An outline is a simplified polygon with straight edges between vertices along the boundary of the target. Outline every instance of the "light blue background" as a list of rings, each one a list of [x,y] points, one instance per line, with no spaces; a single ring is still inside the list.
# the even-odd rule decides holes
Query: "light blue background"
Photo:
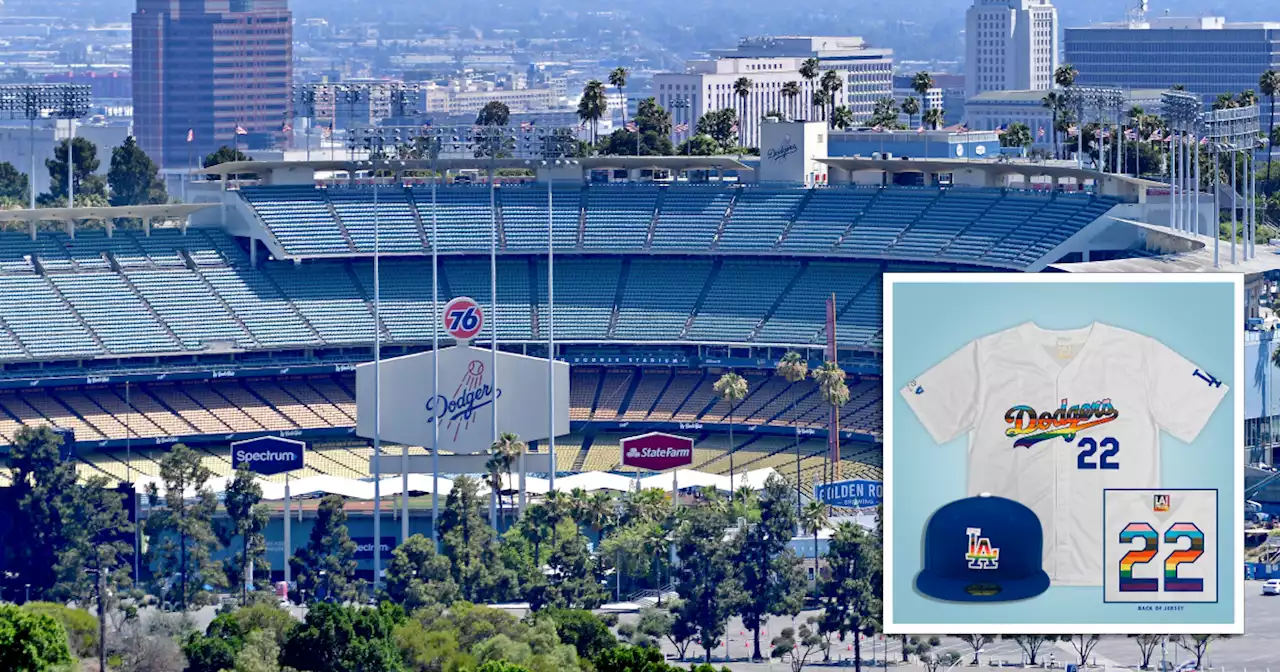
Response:
[[[1234,614],[1234,580],[1240,553],[1230,532],[1239,525],[1232,515],[1238,494],[1235,490],[1233,443],[1234,394],[1228,393],[1194,443],[1187,445],[1162,432],[1161,484],[1167,488],[1219,488],[1219,578],[1218,603],[1182,605],[1180,611],[1139,612],[1137,604],[1103,604],[1103,587],[1052,587],[1036,598],[1010,603],[979,604],[942,602],[917,593],[913,582],[922,565],[921,542],[926,519],[942,504],[965,497],[968,435],[940,446],[934,442],[897,390],[973,339],[1030,321],[1049,329],[1076,329],[1097,321],[1152,336],[1219,378],[1233,390],[1239,378],[1234,368],[1234,348],[1238,333],[1234,315],[1235,289],[1231,283],[968,283],[958,275],[953,282],[894,284],[892,313],[893,419],[892,472],[893,585],[894,619],[897,624],[1027,624],[1232,623]]]

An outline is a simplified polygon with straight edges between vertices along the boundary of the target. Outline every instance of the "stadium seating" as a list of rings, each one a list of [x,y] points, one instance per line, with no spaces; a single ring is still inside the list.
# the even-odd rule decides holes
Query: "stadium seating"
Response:
[[[658,215],[651,244],[653,249],[710,249],[732,201],[734,192],[710,187],[668,187],[663,197],[663,203]]]
[[[557,263],[554,276],[555,308],[554,323],[557,340],[605,339],[613,312],[613,307],[621,269],[621,261],[609,258],[595,263],[572,259],[565,263]],[[535,282],[532,292],[535,297],[540,328],[545,328],[548,311],[547,294],[548,270],[545,258],[536,261]]]
[[[324,191],[307,186],[273,186],[269,187],[247,187],[240,190],[241,194],[272,232],[283,248],[293,254],[307,255],[326,254],[339,254],[351,250],[348,241],[342,234],[330,210]]]
[[[505,239],[505,249],[511,251],[546,250],[548,233],[547,194],[545,188],[532,187],[500,189],[502,225]],[[581,208],[582,187],[553,187],[552,198],[555,248],[566,249],[577,246]]]
[[[650,186],[628,186],[605,187],[593,186],[587,189],[585,214],[586,220],[583,243],[583,248],[599,250],[641,249],[645,246],[656,208],[659,194],[658,188]]]
[[[72,273],[47,276],[52,284],[73,310],[77,312],[103,343],[104,347],[113,354],[170,353],[180,350],[180,346],[148,309],[148,305],[129,286],[121,275],[112,273]]]
[[[326,191],[335,212],[347,231],[358,252],[374,253],[376,241],[379,252],[385,254],[408,253],[422,253],[425,247],[424,240],[429,234],[419,235],[415,209],[410,204],[408,195],[402,186],[381,186],[377,187],[377,205],[375,209],[374,188],[351,189],[335,188]],[[375,242],[375,222],[377,233]]]
[[[439,240],[439,251],[488,251],[493,225],[493,212],[490,207],[490,189],[478,187],[460,187],[436,188],[436,227]],[[429,237],[432,224],[432,192],[430,187],[415,187],[409,191]]]
[[[723,262],[689,331],[689,340],[740,343],[749,342],[755,329],[789,285],[800,267],[799,262],[781,262],[762,265],[754,261],[731,258]],[[822,315],[815,315],[816,320]]]
[[[808,202],[803,206],[790,230],[779,246],[781,251],[819,253],[830,252],[840,241],[847,230],[862,214],[880,190],[867,188],[815,189]]]
[[[712,267],[710,262],[681,262],[677,264],[663,258],[654,259],[636,258],[630,261],[625,287],[618,310],[615,337],[621,339],[650,340],[670,340],[671,336],[681,334],[695,307]],[[678,282],[673,282],[669,270],[676,265],[683,267]]]
[[[728,251],[770,250],[775,246],[794,217],[805,196],[809,192],[792,188],[747,187],[742,190],[735,202],[730,218],[718,243],[718,249]]]

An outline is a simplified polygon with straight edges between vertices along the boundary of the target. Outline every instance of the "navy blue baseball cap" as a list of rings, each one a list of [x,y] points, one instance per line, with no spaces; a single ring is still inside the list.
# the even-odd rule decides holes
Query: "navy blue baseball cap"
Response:
[[[1043,533],[1040,521],[1031,509],[1013,500],[985,494],[948,503],[933,513],[926,526],[924,541],[924,568],[916,578],[916,587],[923,594],[941,600],[964,602],[1000,602],[1026,599],[1041,594],[1049,587],[1050,579],[1042,568]]]

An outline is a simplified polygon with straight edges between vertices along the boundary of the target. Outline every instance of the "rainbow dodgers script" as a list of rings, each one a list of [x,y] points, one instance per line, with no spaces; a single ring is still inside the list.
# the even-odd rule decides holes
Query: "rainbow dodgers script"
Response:
[[[1010,408],[1005,415],[1005,421],[1013,426],[1006,429],[1006,437],[1017,437],[1013,447],[1030,447],[1039,442],[1059,436],[1070,443],[1080,431],[1099,426],[1113,421],[1120,416],[1109,398],[1090,403],[1068,406],[1068,399],[1062,399],[1060,407],[1056,411],[1037,414],[1034,408],[1028,405],[1020,405]]]
[[[430,415],[428,422],[442,420],[445,424],[445,430],[452,430],[455,441],[460,432],[470,428],[476,420],[476,411],[495,402],[502,395],[502,390],[484,381],[484,363],[478,360],[471,360],[466,371],[451,397],[447,397],[443,394],[433,398],[429,398],[425,406]]]

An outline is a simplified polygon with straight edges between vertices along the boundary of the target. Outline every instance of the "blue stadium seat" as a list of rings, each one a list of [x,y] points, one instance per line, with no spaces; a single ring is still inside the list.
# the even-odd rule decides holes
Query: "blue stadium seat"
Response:
[[[184,269],[126,269],[125,275],[151,307],[180,338],[185,348],[192,350],[202,350],[209,341],[229,341],[247,349],[254,345],[251,337],[223,305],[218,296],[203,282],[198,274]]]
[[[709,249],[727,212],[733,197],[731,192],[722,188],[673,186],[666,188],[651,244],[654,249],[675,249],[690,250]]]
[[[239,193],[253,208],[265,225],[269,228],[286,252],[297,255],[320,255],[348,253],[350,249],[329,209],[324,192],[308,185],[302,186],[263,186],[242,188]]]
[[[592,185],[587,191],[586,204],[586,223],[584,232],[583,247],[587,249],[614,250],[638,250],[644,248],[654,216],[660,191],[658,187],[639,185]]]
[[[885,188],[841,244],[839,250],[845,254],[884,256],[888,254],[891,244],[913,223],[919,218],[940,193],[938,189]]]
[[[665,259],[636,258],[631,261],[619,309],[614,338],[644,340],[669,340],[681,334],[705,285],[712,263],[705,260],[681,261],[679,278],[673,278],[672,261]]]
[[[871,285],[882,283],[879,267],[875,264],[815,262],[807,266],[775,311],[761,328],[756,341],[802,345],[817,342],[826,320],[826,300],[834,293],[839,307],[858,296]],[[842,343],[856,343],[860,333],[848,334],[838,330]],[[877,329],[880,322],[876,319]]]
[[[375,249],[375,211],[377,215],[377,246],[382,254],[424,253],[423,236],[419,234],[414,210],[404,187],[380,185],[377,189],[378,206],[374,208],[374,190],[373,186],[350,188],[334,188],[325,190],[335,211],[350,235],[357,251],[372,254]]]
[[[722,341],[734,343],[748,342],[754,330],[785,290],[796,274],[800,266],[799,262],[781,261],[764,264],[754,260],[726,259],[719,270],[689,331],[689,339],[695,341]]]
[[[872,200],[878,193],[878,189],[850,187],[839,188],[813,189],[810,199],[804,206],[779,249],[788,252],[814,252],[827,253],[833,249],[850,226],[861,217]]]
[[[497,281],[497,320],[490,325],[496,324],[499,340],[532,339],[531,299],[528,262],[521,259],[500,259]],[[442,265],[442,274],[454,296],[469,296],[481,303],[486,311],[490,310],[491,284],[490,266],[487,260],[445,259]],[[559,260],[556,265],[557,274],[566,266]],[[490,333],[487,328],[480,338],[487,341]],[[423,265],[429,280],[430,263]],[[424,286],[429,297],[430,282]]]
[[[261,273],[227,268],[202,268],[199,273],[217,292],[247,326],[256,339],[265,347],[300,347],[320,343],[320,339],[308,328],[292,305]]]
[[[554,317],[555,332],[557,340],[604,340],[607,336],[621,269],[621,261],[617,259],[570,259],[557,260],[555,268],[555,297],[556,301]],[[532,290],[538,311],[541,338],[545,338],[547,325],[547,268],[544,258],[536,261],[535,284]]]
[[[806,190],[797,188],[745,187],[736,200],[729,220],[718,242],[718,249],[729,251],[769,251],[777,244],[786,228],[794,217],[806,194]]]
[[[52,275],[48,278],[113,354],[170,353],[179,351],[181,347],[149,311],[145,303],[132,291],[118,273],[70,273]]]
[[[297,265],[290,263],[269,262],[263,265],[264,274],[270,278],[325,341],[330,344],[355,343],[370,343],[374,337],[374,321],[368,305],[348,274],[343,263],[326,261]]]
[[[463,251],[489,251],[492,225],[492,211],[490,207],[490,190],[486,187],[452,186],[445,188],[436,188],[436,225],[439,238],[439,248],[440,252]],[[424,229],[430,237],[432,210],[432,194],[430,186],[415,186],[409,192],[422,220]]]
[[[545,251],[547,247],[548,229],[548,198],[545,186],[506,186],[499,188],[500,207],[506,250]],[[577,246],[581,209],[582,187],[553,187],[552,198],[555,249],[569,249]]]

